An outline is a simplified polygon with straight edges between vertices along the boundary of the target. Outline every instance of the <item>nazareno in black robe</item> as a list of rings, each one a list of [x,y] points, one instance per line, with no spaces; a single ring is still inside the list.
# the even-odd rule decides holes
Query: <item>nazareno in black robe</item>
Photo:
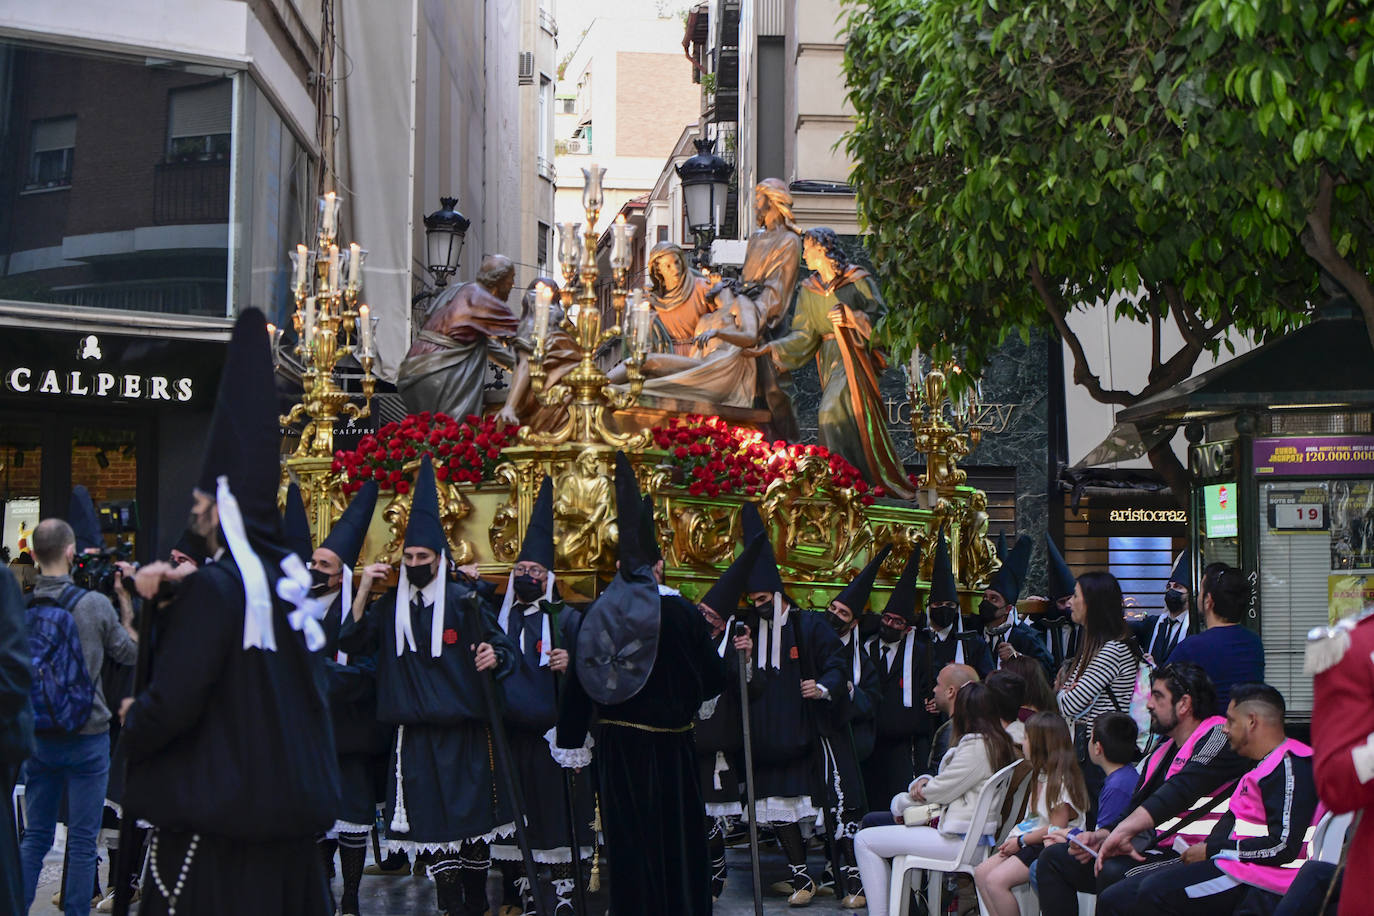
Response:
[[[343,654],[342,661],[338,658],[338,639],[344,615],[351,613],[339,595],[331,604],[322,623],[327,639],[323,650],[328,696],[337,749],[340,778],[340,805],[331,833],[365,833],[371,830],[376,816],[376,802],[385,798],[385,770],[395,730],[377,719],[376,659],[372,656]]]
[[[120,743],[130,763],[124,798],[125,815],[145,819],[156,826],[155,876],[145,884],[140,914],[166,914],[169,904],[156,885],[174,888],[194,836],[199,838],[176,906],[179,913],[269,916],[324,916],[330,912],[330,889],[314,839],[334,822],[339,793],[334,738],[324,694],[322,659],[306,650],[303,636],[288,625],[286,603],[276,600],[272,624],[278,650],[243,649],[245,589],[232,556],[227,551],[220,560],[203,567],[181,584],[178,594],[154,624],[150,682],[128,712]]]
[[[510,801],[499,792],[493,771],[487,711],[462,617],[472,588],[450,580],[444,599],[444,645],[437,659],[430,654],[432,606],[409,606],[417,649],[396,655],[394,589],[369,606],[360,620],[349,619],[340,631],[339,646],[345,653],[376,654],[378,718],[388,725],[401,726],[389,761],[385,823],[389,826],[387,847],[409,852],[458,851],[465,841],[492,839],[515,831]],[[513,672],[519,660],[513,645],[499,629],[487,604],[480,604],[480,630],[497,654],[496,678],[503,680]],[[393,826],[398,800],[398,780],[410,829],[398,830]]]
[[[615,705],[594,704],[576,677],[569,678],[559,721],[557,743],[560,748],[581,748],[594,714],[601,720],[596,739],[596,767],[600,783],[602,828],[611,865],[610,914],[620,916],[669,911],[682,916],[704,916],[712,911],[709,856],[702,824],[703,811],[692,722],[702,702],[720,694],[723,686],[722,664],[700,611],[675,593],[660,596],[660,627],[657,654],[644,686],[632,698]],[[568,645],[577,646],[574,632]]]

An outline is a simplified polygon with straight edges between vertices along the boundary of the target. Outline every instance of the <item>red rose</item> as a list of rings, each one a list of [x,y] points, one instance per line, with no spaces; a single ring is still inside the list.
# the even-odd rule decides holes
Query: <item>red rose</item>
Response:
[[[794,645],[790,650],[789,657],[794,660],[799,658],[798,648]]]
[[[410,489],[410,482],[402,480],[395,483],[395,488],[397,493],[403,495],[409,493]]]
[[[687,448],[679,445],[674,450],[675,457],[679,459],[684,459],[688,457],[689,453]]]
[[[435,474],[436,480],[443,481],[448,480],[449,472],[447,467],[441,465],[435,469]]]
[[[696,480],[689,485],[688,490],[691,495],[698,496],[704,492],[704,487],[701,481]]]
[[[455,645],[458,639],[458,635],[455,629],[450,628],[443,631],[443,642],[447,645]]]
[[[500,449],[495,447],[487,448],[486,454],[487,458],[494,460],[500,457]]]
[[[343,462],[336,458],[331,465],[331,470],[334,472],[338,472],[342,470],[344,466]]]
[[[479,416],[472,414],[467,414],[462,421],[469,426],[477,425],[481,423],[481,419]]]

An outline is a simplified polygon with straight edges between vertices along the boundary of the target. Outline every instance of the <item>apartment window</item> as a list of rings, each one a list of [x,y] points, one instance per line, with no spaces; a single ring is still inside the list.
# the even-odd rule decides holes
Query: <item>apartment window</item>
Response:
[[[539,86],[538,117],[538,154],[541,159],[551,161],[554,155],[552,145],[552,117],[551,112],[553,104],[552,92],[553,88],[552,82],[549,78],[541,76]]]
[[[576,99],[573,97],[564,97],[556,100],[557,109],[557,113],[562,114],[575,114]]]
[[[549,271],[549,257],[551,228],[549,224],[539,221],[537,225],[537,261],[538,269],[541,275],[547,275]]]
[[[69,116],[32,122],[29,174],[25,189],[41,189],[71,186],[76,130],[76,117]]]
[[[225,161],[229,159],[231,144],[232,96],[231,81],[226,79],[209,84],[170,91],[169,96],[169,110],[167,158],[169,162],[178,163]]]

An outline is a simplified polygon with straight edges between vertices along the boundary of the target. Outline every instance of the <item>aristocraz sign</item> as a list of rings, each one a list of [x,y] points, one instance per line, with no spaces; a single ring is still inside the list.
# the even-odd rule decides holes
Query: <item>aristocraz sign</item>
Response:
[[[179,406],[208,406],[214,398],[225,347],[218,342],[0,327],[0,395],[11,401],[19,399],[29,402],[52,400]]]

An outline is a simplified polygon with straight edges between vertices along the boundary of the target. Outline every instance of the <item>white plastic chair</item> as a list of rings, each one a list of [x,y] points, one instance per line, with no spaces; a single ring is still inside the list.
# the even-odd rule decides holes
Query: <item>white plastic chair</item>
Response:
[[[933,858],[911,855],[897,856],[893,858],[889,898],[889,913],[899,916],[908,916],[913,872],[925,872],[927,890],[928,912],[938,913],[943,911],[944,873],[963,873],[972,876],[976,867],[986,856],[989,848],[984,842],[985,826],[994,808],[1000,805],[1008,786],[1016,762],[994,773],[983,786],[975,802],[969,829],[950,858]]]
[[[1315,827],[1309,846],[1309,858],[1331,864],[1338,864],[1347,833],[1353,820],[1353,812],[1337,815],[1327,811]]]

